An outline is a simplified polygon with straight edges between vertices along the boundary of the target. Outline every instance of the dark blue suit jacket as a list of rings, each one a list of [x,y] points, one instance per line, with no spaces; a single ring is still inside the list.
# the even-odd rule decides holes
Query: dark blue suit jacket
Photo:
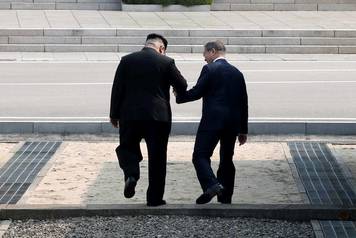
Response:
[[[193,88],[183,93],[177,95],[176,99],[177,103],[183,103],[196,100],[203,98],[202,118],[200,123],[199,130],[213,130],[228,129],[235,130],[236,133],[247,134],[248,132],[248,99],[244,77],[242,73],[235,67],[230,64],[224,59],[220,59],[212,63],[205,65],[202,70],[197,83]]]

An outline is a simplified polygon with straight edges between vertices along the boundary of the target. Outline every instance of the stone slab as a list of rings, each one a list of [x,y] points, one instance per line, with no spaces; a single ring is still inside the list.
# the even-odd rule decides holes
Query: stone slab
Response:
[[[323,123],[319,123],[315,122],[316,123],[308,123],[306,126],[306,133],[309,134],[321,134],[328,135],[326,134],[343,135],[355,135],[356,133],[356,124],[352,123],[336,123],[338,122],[332,123],[328,123],[327,125]]]
[[[0,122],[0,132],[1,134],[14,133],[33,133],[34,131],[34,123],[30,122]]]
[[[51,133],[49,134],[57,133],[61,134],[74,133],[100,133],[101,129],[100,124],[96,123],[86,123],[84,124],[72,122],[65,123],[61,122],[60,123],[52,122],[44,122],[42,123],[35,123],[34,126],[34,130],[38,133]]]
[[[14,2],[16,3],[11,3],[11,9],[16,10],[53,10],[56,8],[56,4],[54,3],[28,3]]]
[[[272,46],[268,45],[267,47],[266,45],[266,53],[290,54],[296,53],[301,54],[338,54],[340,49],[336,46]]]
[[[118,50],[117,46],[115,45],[81,45],[63,44],[61,45],[57,44],[53,44],[51,45],[45,45],[45,52],[117,52]]]

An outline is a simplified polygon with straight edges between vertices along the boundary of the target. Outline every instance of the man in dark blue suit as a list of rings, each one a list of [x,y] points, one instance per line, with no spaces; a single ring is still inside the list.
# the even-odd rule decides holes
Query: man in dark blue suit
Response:
[[[196,137],[193,155],[193,163],[197,173],[197,176],[203,190],[203,194],[196,200],[196,204],[204,204],[210,202],[214,196],[218,195],[218,202],[230,204],[234,189],[235,169],[233,162],[233,155],[237,137],[240,145],[242,145],[247,141],[248,125],[248,98],[243,74],[236,68],[227,62],[224,57],[226,49],[223,43],[219,41],[214,42],[208,42],[204,47],[204,56],[205,60],[208,64],[203,67],[197,83],[193,88],[183,93],[176,94],[176,99],[177,103],[183,103],[196,100],[203,98],[203,107],[202,116]],[[220,140],[220,162],[216,177],[211,167],[211,157],[216,146]]]

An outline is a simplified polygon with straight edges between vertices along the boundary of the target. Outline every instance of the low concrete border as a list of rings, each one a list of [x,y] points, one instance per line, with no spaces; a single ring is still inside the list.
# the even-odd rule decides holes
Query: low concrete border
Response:
[[[317,220],[311,220],[311,224],[313,228],[314,232],[315,238],[325,238],[324,234],[321,227],[320,222]]]
[[[0,237],[3,237],[4,233],[5,234],[9,227],[11,223],[11,221],[9,220],[2,220],[0,223]]]
[[[289,134],[312,135],[356,135],[356,121],[343,121],[341,122],[325,121],[249,121],[249,134],[270,135],[284,135]],[[0,121],[0,134],[12,134],[17,133],[21,134],[25,133],[46,134],[93,134],[118,133],[118,129],[113,128],[108,122],[98,121],[94,122],[88,121],[8,121]],[[199,125],[199,121],[173,121],[172,128],[172,135],[195,135]]]
[[[271,219],[278,219],[299,221],[322,220],[356,220],[356,208],[331,206],[323,206],[299,204],[266,204],[260,205],[242,204],[222,205],[218,204],[196,205],[188,205],[184,204],[176,205],[167,205],[159,207],[148,207],[142,204],[138,205],[119,204],[115,205],[30,205],[5,205],[0,208],[0,219],[43,219],[88,216],[127,216],[150,215],[175,215],[198,216],[229,217],[247,217]]]

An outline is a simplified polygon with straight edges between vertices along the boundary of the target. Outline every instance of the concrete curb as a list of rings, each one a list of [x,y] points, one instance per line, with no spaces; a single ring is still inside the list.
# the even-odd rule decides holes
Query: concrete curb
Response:
[[[313,135],[356,135],[356,121],[249,121],[249,134],[266,134],[281,135],[290,134]],[[31,121],[0,121],[0,134],[12,134],[17,133],[22,134],[26,133],[43,134],[99,134],[118,133],[118,129],[113,128],[108,122],[98,121]],[[200,121],[173,121],[171,134],[176,135],[195,135]]]
[[[218,204],[196,205],[188,205],[184,204],[178,205],[167,205],[159,207],[148,207],[144,205],[130,205],[126,204],[104,205],[36,205],[27,204],[29,205],[3,205],[0,210],[0,219],[42,219],[61,218],[87,216],[128,216],[151,215],[175,215],[198,216],[229,217],[247,217],[271,219],[280,219],[297,221],[324,220],[356,220],[356,207],[321,206],[301,204],[262,204],[257,205],[245,204],[222,205]]]
[[[3,236],[6,232],[11,224],[11,221],[9,220],[4,220],[0,222],[0,237],[2,238]]]

